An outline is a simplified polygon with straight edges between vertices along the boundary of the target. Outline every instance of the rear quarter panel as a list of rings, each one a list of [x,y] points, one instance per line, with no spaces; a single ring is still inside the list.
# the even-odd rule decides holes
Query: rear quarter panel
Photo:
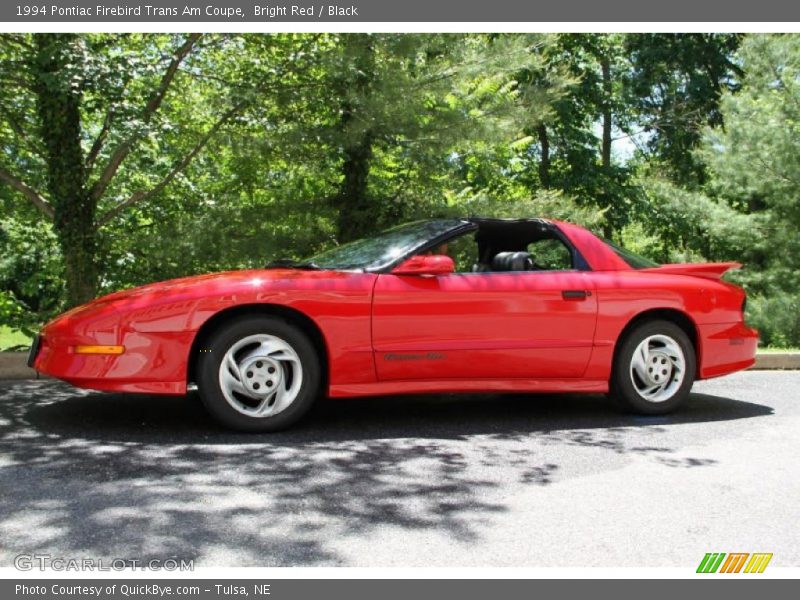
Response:
[[[644,312],[669,308],[684,314],[693,324],[697,333],[698,374],[701,378],[711,376],[715,367],[738,361],[743,349],[737,348],[730,352],[729,336],[725,338],[725,332],[739,332],[743,325],[741,308],[745,293],[739,288],[722,281],[683,275],[660,274],[634,270],[592,273],[598,298],[598,316],[594,350],[586,377],[607,379],[610,375],[615,345],[628,324]]]

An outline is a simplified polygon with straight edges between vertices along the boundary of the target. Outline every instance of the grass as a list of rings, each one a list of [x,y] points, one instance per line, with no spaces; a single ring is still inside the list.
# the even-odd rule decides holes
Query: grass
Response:
[[[10,348],[15,348],[20,346],[29,347],[32,339],[23,333],[6,326],[0,326],[0,351]]]

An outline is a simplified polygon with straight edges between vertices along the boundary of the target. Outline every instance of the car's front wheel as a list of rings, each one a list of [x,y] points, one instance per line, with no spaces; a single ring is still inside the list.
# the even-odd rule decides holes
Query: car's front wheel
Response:
[[[688,399],[695,378],[696,360],[693,344],[683,329],[670,321],[655,320],[642,323],[630,331],[621,342],[613,364],[610,391],[611,398],[628,410],[642,414],[664,414],[672,411]]]
[[[320,362],[314,347],[305,334],[293,325],[277,318],[262,316],[248,316],[227,323],[211,335],[199,354],[197,368],[200,397],[208,411],[222,424],[241,431],[260,432],[277,431],[291,426],[306,414],[318,396],[320,384]]]

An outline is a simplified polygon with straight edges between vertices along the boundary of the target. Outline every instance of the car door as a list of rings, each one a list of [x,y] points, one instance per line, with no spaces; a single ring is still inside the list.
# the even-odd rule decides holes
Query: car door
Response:
[[[477,379],[541,378],[546,379],[578,378],[583,375],[591,355],[597,312],[597,302],[589,273],[575,270],[510,272],[458,273],[435,276],[380,274],[374,289],[372,334],[378,380]]]

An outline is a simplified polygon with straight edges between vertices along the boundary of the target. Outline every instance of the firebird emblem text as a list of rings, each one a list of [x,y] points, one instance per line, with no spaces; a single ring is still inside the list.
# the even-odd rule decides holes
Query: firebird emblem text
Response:
[[[402,361],[409,360],[407,361],[418,360],[441,360],[445,359],[445,355],[437,352],[429,352],[427,353],[401,354],[395,353],[388,353],[384,355],[384,359],[388,361]]]

